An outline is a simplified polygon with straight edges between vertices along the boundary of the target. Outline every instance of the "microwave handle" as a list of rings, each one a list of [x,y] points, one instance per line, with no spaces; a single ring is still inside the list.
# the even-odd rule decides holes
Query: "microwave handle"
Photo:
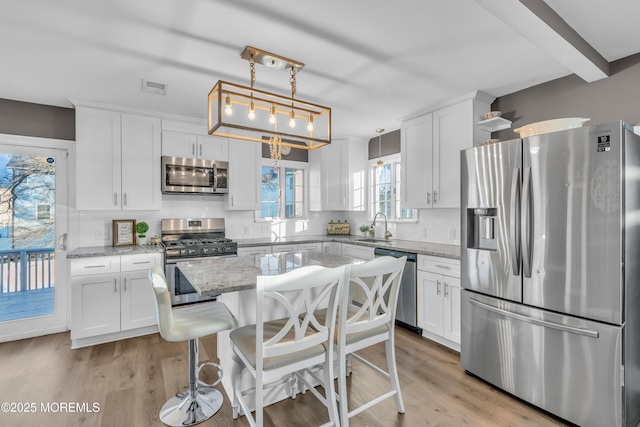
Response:
[[[213,165],[213,174],[214,178],[213,185],[214,190],[218,188],[218,172],[215,162]]]

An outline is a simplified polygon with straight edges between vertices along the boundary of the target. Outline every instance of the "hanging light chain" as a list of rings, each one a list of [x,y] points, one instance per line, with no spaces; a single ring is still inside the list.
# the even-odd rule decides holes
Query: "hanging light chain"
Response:
[[[255,63],[253,59],[253,55],[252,54],[250,61],[250,83],[252,90],[253,88],[256,80],[255,71]]]
[[[290,71],[290,75],[291,75],[290,79],[291,87],[291,98],[294,98],[297,91],[296,82],[296,68],[292,66],[291,65]]]

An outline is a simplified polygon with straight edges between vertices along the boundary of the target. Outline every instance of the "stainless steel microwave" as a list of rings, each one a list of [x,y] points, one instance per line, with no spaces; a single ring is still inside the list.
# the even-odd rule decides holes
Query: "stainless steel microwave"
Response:
[[[162,182],[161,189],[162,193],[177,194],[223,194],[228,193],[228,162],[188,158],[166,156],[162,156]]]

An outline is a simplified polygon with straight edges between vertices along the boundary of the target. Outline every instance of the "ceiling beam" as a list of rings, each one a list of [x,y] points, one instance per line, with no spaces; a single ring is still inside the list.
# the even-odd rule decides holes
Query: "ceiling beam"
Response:
[[[478,4],[540,48],[587,82],[591,82],[608,77],[609,73],[609,63],[550,7],[542,0],[475,0]]]

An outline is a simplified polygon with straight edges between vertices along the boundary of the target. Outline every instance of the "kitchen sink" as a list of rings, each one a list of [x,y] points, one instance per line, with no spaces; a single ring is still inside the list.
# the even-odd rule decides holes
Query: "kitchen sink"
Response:
[[[355,241],[367,242],[372,243],[381,243],[390,244],[393,242],[383,238],[367,237],[362,237],[360,238],[356,238]]]

